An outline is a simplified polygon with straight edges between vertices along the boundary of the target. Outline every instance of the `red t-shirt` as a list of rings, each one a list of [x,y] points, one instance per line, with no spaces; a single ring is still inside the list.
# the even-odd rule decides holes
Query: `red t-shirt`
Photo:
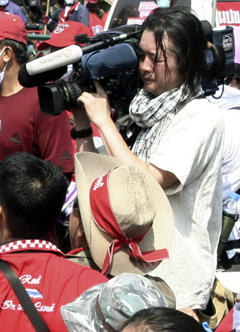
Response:
[[[74,164],[72,143],[70,135],[71,126],[66,112],[62,112],[58,117],[51,116],[41,113],[38,95],[37,87],[32,88],[24,88],[17,93],[7,97],[0,96],[0,119],[1,123],[0,140],[0,161],[6,156],[14,153],[18,151],[24,151],[39,157],[44,160],[51,161],[56,165],[61,167],[64,173],[70,173],[74,172]]]
[[[1,259],[9,263],[18,276],[29,295],[51,332],[61,332],[68,331],[61,317],[60,307],[72,301],[86,290],[94,285],[101,283],[105,283],[108,279],[99,272],[72,262],[64,258],[64,254],[54,245],[50,242],[39,240],[18,240],[0,246],[0,251]],[[15,331],[22,332],[31,332],[35,331],[27,316],[22,310],[18,300],[10,285],[4,275],[0,271],[0,330],[6,332],[11,332]]]

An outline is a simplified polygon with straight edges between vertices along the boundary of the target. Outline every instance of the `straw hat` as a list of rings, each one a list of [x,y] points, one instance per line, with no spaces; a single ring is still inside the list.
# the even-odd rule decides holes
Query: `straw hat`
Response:
[[[83,227],[92,257],[94,261],[104,274],[116,275],[126,272],[146,274],[156,268],[160,263],[162,259],[168,258],[168,250],[172,243],[174,232],[174,223],[173,214],[167,198],[163,190],[153,177],[138,167],[109,156],[88,152],[83,152],[75,154],[75,170],[79,204]]]

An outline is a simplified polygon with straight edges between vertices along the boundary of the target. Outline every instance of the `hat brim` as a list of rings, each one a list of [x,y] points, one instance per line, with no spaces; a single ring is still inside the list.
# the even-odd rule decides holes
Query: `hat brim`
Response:
[[[40,51],[45,49],[49,47],[51,47],[62,48],[70,46],[73,44],[69,41],[69,39],[65,41],[64,37],[60,42],[60,40],[52,41],[49,39],[49,43],[48,41],[44,42],[42,42],[38,45],[37,49]]]
[[[89,190],[92,183],[95,179],[105,174],[113,168],[128,164],[122,160],[108,156],[90,152],[83,152],[75,154],[75,168],[76,180],[78,191],[78,197],[83,227],[92,257],[94,261],[101,270],[107,251],[112,239],[104,233],[100,231],[93,220],[90,209],[89,194]],[[144,238],[139,244],[140,249],[144,252],[159,249],[169,249],[173,240],[174,232],[174,220],[172,210],[168,200],[162,188],[152,176],[142,171],[149,181],[154,199],[154,205],[156,212],[153,225]],[[143,275],[155,269],[161,263],[145,263],[129,257],[129,247],[123,247],[114,254],[112,263],[108,273],[114,276],[126,272],[137,273]]]
[[[51,46],[51,45],[46,42],[40,42],[38,46],[37,45],[37,50],[40,51],[41,51]]]

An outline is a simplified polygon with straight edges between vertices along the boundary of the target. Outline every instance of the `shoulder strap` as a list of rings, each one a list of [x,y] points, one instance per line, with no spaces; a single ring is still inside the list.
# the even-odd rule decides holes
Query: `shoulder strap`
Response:
[[[29,318],[33,326],[37,332],[50,332],[46,324],[34,305],[32,301],[18,277],[14,271],[8,263],[2,260],[0,260],[0,269],[7,279],[12,288],[16,295],[23,309]]]
[[[236,249],[240,248],[240,239],[236,240],[229,240],[226,244],[226,245],[225,249],[228,250]]]

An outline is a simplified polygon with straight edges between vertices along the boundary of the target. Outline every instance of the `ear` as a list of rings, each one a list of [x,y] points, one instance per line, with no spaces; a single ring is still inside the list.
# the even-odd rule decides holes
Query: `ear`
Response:
[[[6,217],[4,217],[5,213],[3,211],[2,205],[0,205],[0,224],[2,224],[2,219]]]
[[[70,216],[69,225],[69,232],[71,247],[71,249],[74,249],[84,247],[88,247],[88,244],[86,240],[82,223],[81,217],[79,212],[73,210],[73,211]]]
[[[6,46],[6,47],[5,51],[4,49],[3,60],[5,63],[10,61],[14,55],[14,53],[11,47],[10,46]]]
[[[9,240],[10,237],[11,239],[10,233],[7,226],[7,221],[6,214],[2,206],[0,204],[0,242],[5,242]]]

